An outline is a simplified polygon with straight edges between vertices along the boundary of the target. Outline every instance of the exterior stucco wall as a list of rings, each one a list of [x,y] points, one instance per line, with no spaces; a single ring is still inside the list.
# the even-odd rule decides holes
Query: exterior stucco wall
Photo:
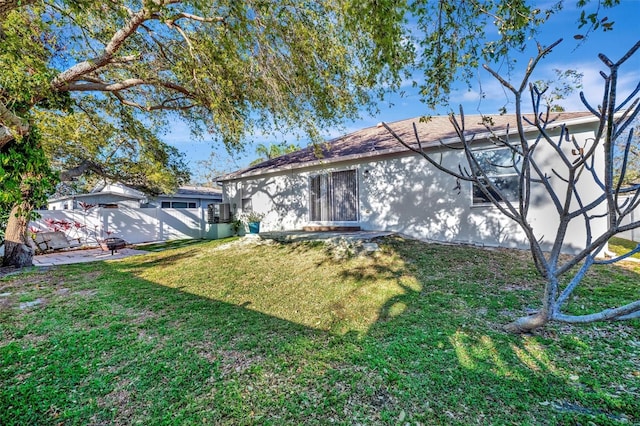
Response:
[[[460,242],[496,246],[527,248],[529,243],[520,227],[493,205],[472,205],[472,184],[462,181],[460,189],[456,191],[456,179],[438,170],[418,155],[403,155],[345,163],[334,163],[326,166],[318,165],[314,167],[225,182],[223,200],[231,204],[232,212],[241,213],[243,199],[250,199],[253,210],[266,214],[260,230],[296,230],[309,223],[309,176],[324,172],[353,169],[357,171],[359,201],[359,220],[356,224],[366,230],[382,230],[400,232],[417,238],[451,242]],[[537,236],[547,239],[556,234],[558,225],[555,209],[541,184],[533,184],[529,219]],[[549,145],[541,142],[535,159],[550,177],[550,182],[561,198],[566,190],[566,184],[550,170],[555,169],[564,177],[558,153]],[[583,220],[578,220],[569,228],[565,251],[574,251],[584,247],[587,226]],[[588,172],[584,170],[578,183],[578,192],[584,197],[582,201],[587,205],[599,192],[595,183]],[[589,138],[593,138],[593,128],[587,125],[571,127],[571,134],[581,147],[589,148]],[[463,159],[461,150],[445,149],[441,152],[444,165],[455,168]],[[561,147],[571,161],[577,158],[570,153],[574,145],[568,142]],[[606,224],[603,218],[591,228],[595,236]],[[598,152],[595,167],[602,170],[602,152]],[[604,213],[604,207],[594,213]]]
[[[454,189],[456,182],[454,178],[435,169],[420,157],[413,156],[363,164],[360,172],[361,227],[365,229],[376,229],[400,232],[417,238],[451,242],[458,242],[499,245],[509,241],[509,245],[521,245],[521,239],[517,234],[517,226],[492,207],[486,206],[479,207],[471,205],[471,185],[462,181],[460,191]],[[446,153],[444,159],[446,163],[456,158],[455,153]]]
[[[273,175],[263,178],[231,182],[224,185],[223,196],[223,201],[230,203],[231,211],[236,216],[242,213],[243,200],[251,200],[251,209],[259,213],[266,214],[261,223],[261,230],[288,230],[299,229],[308,223],[308,172],[302,173],[286,173]]]

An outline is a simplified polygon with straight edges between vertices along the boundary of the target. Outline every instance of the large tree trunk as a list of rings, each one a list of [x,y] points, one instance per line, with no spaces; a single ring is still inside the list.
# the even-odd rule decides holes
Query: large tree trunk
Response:
[[[35,244],[28,232],[29,214],[31,211],[30,203],[25,201],[16,205],[12,208],[6,229],[4,242],[5,250],[3,262],[3,266],[12,266],[20,268],[33,265],[33,257],[35,253]]]

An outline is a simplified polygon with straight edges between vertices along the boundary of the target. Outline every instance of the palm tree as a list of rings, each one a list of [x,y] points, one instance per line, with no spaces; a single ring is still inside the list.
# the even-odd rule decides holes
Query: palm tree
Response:
[[[267,160],[271,159],[290,153],[300,150],[299,146],[295,144],[291,144],[287,145],[286,142],[283,142],[279,144],[271,144],[268,146],[262,143],[257,145],[255,152],[258,157],[249,164],[251,165],[255,165]]]

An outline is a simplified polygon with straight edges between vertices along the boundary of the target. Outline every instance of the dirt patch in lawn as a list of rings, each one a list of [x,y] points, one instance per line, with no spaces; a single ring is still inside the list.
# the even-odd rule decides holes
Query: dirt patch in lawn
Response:
[[[128,379],[120,379],[115,385],[113,390],[106,395],[97,399],[97,405],[102,408],[106,408],[115,413],[113,419],[108,424],[129,424],[137,408],[130,404],[132,393],[130,390],[133,382]],[[94,417],[93,421],[98,421],[98,419]]]

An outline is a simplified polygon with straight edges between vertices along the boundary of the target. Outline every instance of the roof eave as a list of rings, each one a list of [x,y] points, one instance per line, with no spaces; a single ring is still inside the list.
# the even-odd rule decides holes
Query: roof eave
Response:
[[[75,199],[80,198],[93,197],[97,196],[110,195],[115,195],[124,198],[138,200],[146,198],[141,196],[125,194],[117,192],[112,192],[108,191],[106,192],[89,193],[83,194],[78,194],[61,197],[53,199],[49,199],[47,202],[49,203]]]
[[[413,155],[412,151],[399,144],[398,148],[393,148],[365,153],[354,154],[332,158],[289,164],[285,166],[263,169],[258,168],[239,174],[232,173],[216,178],[216,182],[224,182],[244,179],[259,176],[280,173],[295,170],[315,167],[315,166],[349,162],[357,160],[381,157],[397,154],[402,154]],[[599,120],[596,116],[591,115],[564,121],[553,122],[547,125],[547,129],[551,129],[566,125],[575,125],[588,124]],[[422,144],[423,148],[431,149],[441,146],[451,146],[461,142],[458,136],[446,139],[427,142]],[[498,131],[478,133],[473,136],[477,140],[486,140],[492,136],[503,136],[507,134],[507,130],[503,129]],[[535,125],[530,125],[523,128],[524,133],[534,132],[538,130]]]

